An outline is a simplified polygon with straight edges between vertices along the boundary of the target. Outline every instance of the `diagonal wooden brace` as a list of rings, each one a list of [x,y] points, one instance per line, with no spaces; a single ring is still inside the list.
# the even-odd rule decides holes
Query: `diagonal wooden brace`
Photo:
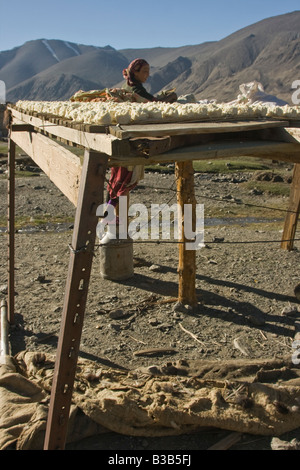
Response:
[[[290,192],[290,196],[288,210],[285,220],[284,228],[282,237],[281,248],[290,251],[293,249],[294,241],[300,210],[300,164],[295,164],[294,169],[292,183]]]
[[[64,449],[66,441],[70,408],[77,364],[82,330],[92,264],[98,219],[96,212],[98,205],[103,204],[103,192],[108,156],[103,154],[86,150],[82,170],[72,243],[69,264],[68,276],[66,286],[62,319],[55,366],[44,446],[44,450],[53,450]]]

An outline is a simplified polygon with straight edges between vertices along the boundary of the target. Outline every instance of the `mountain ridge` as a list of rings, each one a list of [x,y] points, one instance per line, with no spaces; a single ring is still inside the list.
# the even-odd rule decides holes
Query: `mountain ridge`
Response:
[[[198,99],[214,99],[227,101],[235,98],[239,92],[239,84],[255,80],[261,81],[267,92],[291,103],[291,85],[300,75],[300,10],[282,15],[270,17],[241,29],[218,41],[205,42],[200,44],[174,47],[159,47],[139,49],[123,49],[117,50],[110,46],[99,47],[55,39],[40,39],[31,41],[10,50],[0,52],[0,79],[6,83],[8,101],[15,102],[19,99],[40,100],[66,100],[79,89],[88,90],[123,85],[122,71],[134,57],[143,57],[151,64],[151,74],[147,82],[147,88],[154,95],[163,89],[175,87],[178,94],[194,93]]]

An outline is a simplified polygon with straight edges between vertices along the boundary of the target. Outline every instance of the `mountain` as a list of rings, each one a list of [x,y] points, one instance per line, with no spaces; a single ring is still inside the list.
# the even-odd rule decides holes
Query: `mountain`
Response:
[[[67,99],[73,94],[80,89],[88,90],[108,87],[112,87],[116,82],[116,76],[119,81],[122,77],[121,72],[128,64],[128,60],[113,48],[107,47],[105,48],[94,48],[85,51],[81,54],[77,54],[55,62],[40,72],[10,87],[7,84],[8,94],[8,100],[13,101],[25,98],[31,100],[62,100]],[[52,61],[53,55],[46,50],[45,54],[48,61]],[[36,41],[36,47],[40,48],[40,41]]]
[[[0,52],[0,69],[1,79],[5,81],[8,89],[41,72],[60,62],[62,62],[71,57],[78,56],[95,49],[93,46],[79,46],[64,41],[54,40],[49,40],[41,39],[27,42],[22,46],[13,49],[9,51]]]
[[[292,94],[291,83],[300,76],[300,10],[287,14],[268,18],[233,33],[222,40],[193,45],[170,48],[159,47],[143,49],[123,49],[118,51],[110,46],[99,47],[77,44],[65,41],[41,39],[27,42],[23,45],[8,51],[0,52],[0,80],[5,80],[8,101],[14,102],[19,99],[42,100],[65,100],[80,89],[84,90],[99,89],[107,87],[121,86],[123,82],[122,71],[134,57],[144,57],[151,65],[151,75],[147,83],[148,90],[154,95],[163,89],[176,87],[178,94],[194,93],[198,99],[213,99],[229,101],[237,97],[241,83],[257,80],[263,84],[265,91],[289,102]]]

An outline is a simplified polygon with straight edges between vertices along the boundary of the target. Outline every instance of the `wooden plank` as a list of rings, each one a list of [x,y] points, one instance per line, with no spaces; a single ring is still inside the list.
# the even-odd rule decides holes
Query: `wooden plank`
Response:
[[[292,138],[300,143],[300,129],[292,127],[290,128],[286,128],[285,130]]]
[[[40,134],[25,132],[19,132],[11,131],[11,138],[29,157],[33,159],[42,170],[50,179],[75,206],[77,205],[78,192],[79,188],[79,183],[81,175],[81,166],[80,159],[72,153],[47,137]]]
[[[94,133],[86,132],[70,127],[66,127],[46,120],[38,117],[29,115],[12,108],[11,109],[12,115],[20,122],[29,124],[50,135],[64,139],[65,141],[69,141],[81,146],[95,151],[102,152],[108,155],[116,154],[118,155],[122,150],[122,143],[121,145],[121,149],[119,150],[120,145],[119,140],[114,136],[101,133]]]
[[[171,137],[167,136],[167,137],[154,138],[150,137],[144,138],[134,138],[129,140],[129,146],[130,146],[128,154],[130,155],[145,156],[147,157],[157,155],[164,153],[168,151],[172,148],[171,145]],[[184,136],[182,140],[184,147]]]
[[[241,131],[262,129],[266,128],[283,127],[287,126],[287,121],[280,120],[274,121],[276,120],[257,120],[253,121],[227,121],[213,122],[209,121],[205,122],[191,122],[144,124],[135,124],[127,125],[109,126],[110,133],[121,139],[126,139],[136,137],[157,137],[169,135],[205,134],[212,133],[237,132]]]
[[[236,138],[232,144],[227,143],[224,147],[219,141],[215,146],[203,145],[196,147],[188,147],[188,151],[184,148],[177,149],[158,157],[154,155],[148,156],[138,156],[130,154],[130,145],[129,140],[120,140],[114,136],[94,133],[89,133],[55,124],[19,111],[12,109],[14,119],[19,123],[25,122],[37,127],[42,131],[50,133],[65,140],[87,148],[106,153],[111,156],[110,165],[129,165],[178,161],[189,159],[226,158],[234,151],[234,156],[247,155],[262,158],[273,158],[296,163],[300,161],[299,157],[294,155],[292,147],[280,147],[278,142],[268,141],[263,143],[253,141],[253,154],[249,143],[239,143]],[[148,132],[156,137],[170,135],[183,135],[189,132],[197,134],[242,132],[246,130],[279,129],[287,126],[287,121],[242,121],[240,122],[217,122],[185,123],[146,125],[115,127],[123,132],[123,127],[127,128],[132,132],[137,128],[139,138]],[[277,147],[271,148],[273,143]],[[262,145],[261,152],[258,145]],[[239,153],[247,151],[249,153]]]
[[[184,160],[192,159],[215,158],[227,158],[235,156],[244,156],[277,159],[291,162],[300,163],[299,149],[300,148],[298,144],[282,142],[266,141],[262,140],[254,141],[249,141],[239,142],[236,138],[234,141],[230,141],[194,146],[185,148],[183,153],[181,148],[170,151],[168,155],[177,160],[181,159],[184,153]]]
[[[177,161],[216,159],[239,157],[245,156],[257,158],[275,159],[288,162],[296,163],[300,163],[299,144],[295,143],[269,141],[263,140],[239,142],[236,138],[235,140],[220,142],[209,144],[201,144],[194,146],[177,148],[162,154],[147,157],[127,155],[113,156],[110,159],[110,164],[117,166],[135,165],[142,164],[146,165],[150,164],[176,162]]]
[[[290,193],[289,205],[288,206],[288,211],[286,215],[282,237],[281,246],[282,249],[290,251],[294,248],[294,240],[298,222],[299,218],[300,208],[300,164],[296,163],[293,174],[293,178]],[[300,142],[300,129],[295,127],[289,127],[291,128],[281,129],[280,132],[281,138],[289,142]],[[290,124],[293,126],[300,125],[300,122],[296,123],[294,122]],[[299,154],[300,156],[300,149]]]
[[[290,251],[293,249],[294,241],[300,210],[300,165],[298,162],[294,168],[292,184],[290,192],[290,197],[288,207],[288,211],[285,219],[284,228],[282,236],[281,248]]]
[[[160,137],[146,137],[142,138],[137,137],[129,139],[130,149],[126,155],[130,156],[153,157],[177,149],[181,149],[186,153],[185,148],[192,148],[200,145],[202,146],[207,145],[210,149],[212,144],[215,146],[225,143],[227,146],[229,142],[235,144],[238,142],[246,144],[248,143],[265,141],[272,142],[278,146],[278,143],[294,143],[298,144],[299,141],[290,134],[286,128],[269,128],[267,129],[258,129],[231,133],[197,134],[179,135]],[[293,129],[296,133],[299,129]]]
[[[103,204],[103,193],[107,160],[107,155],[86,151],[85,153],[74,227],[67,282],[66,286],[62,320],[52,386],[44,446],[44,450],[53,450],[64,449],[66,441],[70,408],[78,358],[90,277],[92,266],[98,219],[96,212],[98,205]]]
[[[300,129],[292,127],[287,128],[287,127],[283,128],[278,128],[267,130],[265,131],[266,135],[265,139],[268,140],[274,140],[274,142],[279,142],[277,141],[292,143],[300,143]]]

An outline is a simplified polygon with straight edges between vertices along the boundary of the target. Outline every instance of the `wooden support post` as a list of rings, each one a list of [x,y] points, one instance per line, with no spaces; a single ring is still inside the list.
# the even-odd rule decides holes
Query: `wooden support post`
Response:
[[[175,166],[175,173],[177,184],[177,201],[182,211],[182,235],[179,246],[179,263],[178,267],[179,277],[178,300],[179,302],[193,306],[197,305],[196,288],[196,250],[186,250],[186,245],[187,240],[185,236],[184,223],[184,204],[192,204],[193,221],[192,226],[193,231],[195,231],[196,221],[196,202],[194,190],[194,176],[193,161],[186,161],[184,162],[177,162]]]
[[[61,328],[59,339],[50,401],[48,418],[44,446],[45,450],[64,449],[66,441],[70,407],[75,377],[85,310],[96,236],[96,228],[98,220],[96,214],[97,206],[103,203],[103,193],[106,167],[108,158],[106,154],[102,154],[86,150],[82,170],[74,228],[66,287]]]
[[[290,251],[293,249],[295,234],[300,211],[300,163],[296,164],[295,163],[289,201],[288,210],[285,220],[284,228],[282,237],[281,248]]]
[[[8,219],[8,224],[7,228],[8,232],[8,303],[8,323],[13,325],[14,321],[15,299],[14,300],[15,290],[15,152],[16,146],[10,137],[9,139],[8,148],[8,211],[7,215]]]

